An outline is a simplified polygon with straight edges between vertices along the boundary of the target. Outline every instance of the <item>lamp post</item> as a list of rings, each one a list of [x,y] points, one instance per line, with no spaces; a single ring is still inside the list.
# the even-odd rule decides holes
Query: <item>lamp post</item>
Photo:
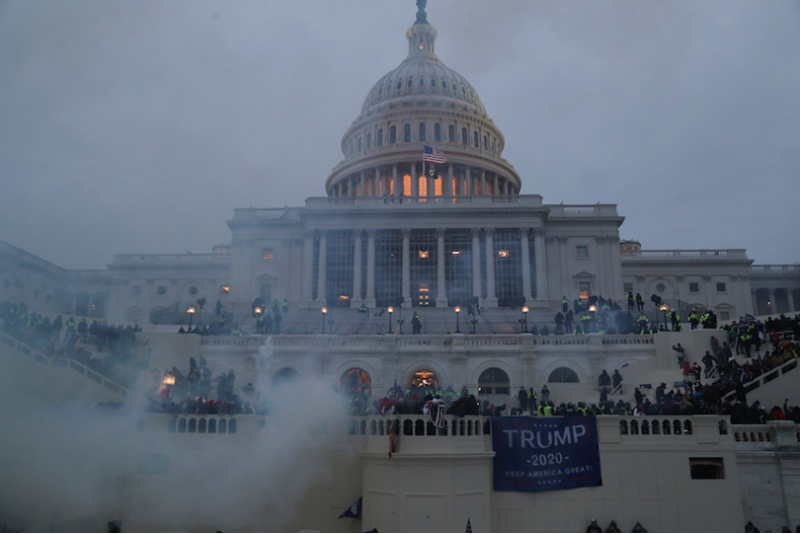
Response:
[[[527,319],[527,315],[529,311],[529,307],[524,305],[521,309],[522,316],[520,320],[519,321],[521,325],[521,333],[527,333],[528,331]]]
[[[322,334],[325,334],[325,322],[326,316],[328,312],[328,308],[327,307],[323,307],[321,308],[322,326]]]
[[[459,306],[455,306],[454,310],[456,314],[457,322],[457,326],[455,334],[456,333],[461,333],[460,330],[460,317],[461,307]]]
[[[196,312],[196,308],[193,306],[189,306],[191,307],[187,308],[186,312],[189,316],[189,333],[190,331],[191,333],[193,316]]]
[[[389,315],[388,328],[387,334],[391,334],[392,332],[392,316],[394,309],[392,306],[387,307],[387,309]]]
[[[659,307],[659,309],[663,312],[664,316],[664,326],[665,330],[668,330],[667,325],[667,312],[669,308],[669,307],[666,303],[662,303]]]

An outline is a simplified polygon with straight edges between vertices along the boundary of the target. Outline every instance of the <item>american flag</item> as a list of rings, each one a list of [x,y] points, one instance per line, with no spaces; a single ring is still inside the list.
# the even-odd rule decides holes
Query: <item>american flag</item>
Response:
[[[423,162],[430,162],[438,164],[443,164],[447,162],[447,157],[445,153],[441,151],[436,150],[429,146],[423,146]]]

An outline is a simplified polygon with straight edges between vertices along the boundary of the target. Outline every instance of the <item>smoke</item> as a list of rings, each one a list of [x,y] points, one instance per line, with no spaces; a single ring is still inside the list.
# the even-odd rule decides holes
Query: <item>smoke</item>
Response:
[[[327,379],[307,378],[274,388],[258,382],[257,394],[269,407],[269,415],[208,416],[238,422],[237,434],[169,433],[167,429],[168,414],[145,414],[140,404],[128,404],[118,411],[89,406],[98,399],[87,378],[67,369],[52,369],[24,359],[3,345],[0,349],[0,400],[5,408],[0,416],[3,438],[0,443],[0,522],[21,531],[106,531],[108,521],[121,520],[123,530],[188,531],[277,531],[301,527],[304,503],[311,491],[318,495],[324,483],[331,483],[330,465],[352,462],[356,456],[347,443],[344,402]],[[146,374],[137,387],[143,398],[159,386]],[[64,383],[87,387],[87,394],[65,395]],[[154,368],[165,367],[154,350]]]

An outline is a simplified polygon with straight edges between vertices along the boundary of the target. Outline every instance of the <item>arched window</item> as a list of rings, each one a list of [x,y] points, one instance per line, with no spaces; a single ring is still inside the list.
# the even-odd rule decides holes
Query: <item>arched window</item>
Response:
[[[371,148],[372,142],[371,132],[368,132],[366,136],[366,148],[369,149]]]
[[[411,142],[411,125],[407,123],[404,126],[404,142]]]
[[[508,375],[502,370],[498,368],[489,368],[482,372],[479,378],[479,394],[486,395],[490,395],[494,394],[499,395],[507,395],[510,391],[510,381]]]
[[[451,143],[455,143],[455,128],[453,125],[449,125],[448,128],[448,141]]]
[[[426,127],[425,123],[420,123],[419,126],[419,141],[423,142],[426,141]]]
[[[488,150],[488,137],[485,135],[484,134],[483,141],[483,145],[484,150]]]
[[[467,145],[468,143],[468,135],[467,128],[463,127],[465,128],[462,128],[462,145]]]
[[[441,125],[437,122],[434,126],[434,141],[436,142],[440,142],[441,140]]]
[[[442,86],[444,90],[448,89],[448,85],[446,81],[442,81]]]
[[[432,88],[435,88],[437,84],[436,80],[434,79],[432,79],[430,83]]]
[[[475,148],[479,148],[479,135],[477,131],[474,131],[473,134],[473,143]]]
[[[362,148],[362,141],[361,137],[358,137],[357,142],[357,152],[361,152]]]
[[[389,143],[394,145],[397,141],[397,129],[394,125],[390,127]]]
[[[357,394],[362,393],[367,395],[370,393],[371,383],[371,377],[367,372],[359,368],[350,368],[342,375],[340,380],[342,388],[352,394]]]
[[[275,386],[294,382],[299,379],[299,372],[292,368],[287,367],[280,370],[273,376],[272,381],[272,385]]]
[[[398,80],[397,85],[396,87],[398,91],[401,90],[402,86],[402,81],[400,80]]]
[[[387,95],[390,94],[391,90],[391,83],[389,83],[388,85],[387,83],[386,92],[387,90]]]
[[[548,383],[578,383],[579,381],[578,375],[573,370],[566,367],[561,367],[556,369],[552,372],[548,378]]]
[[[413,86],[413,79],[409,79],[407,83],[407,87],[410,88],[414,87]]]
[[[380,147],[383,145],[383,129],[379,129],[377,135],[377,146]]]
[[[424,78],[421,78],[419,81],[419,85],[420,87],[424,87],[425,83]]]

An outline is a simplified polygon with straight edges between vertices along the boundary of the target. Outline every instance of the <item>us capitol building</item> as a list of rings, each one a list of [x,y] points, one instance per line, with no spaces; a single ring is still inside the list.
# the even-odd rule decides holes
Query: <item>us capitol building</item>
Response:
[[[205,254],[117,254],[105,270],[67,270],[0,241],[0,301],[23,302],[33,311],[143,326],[137,338],[151,353],[154,377],[174,365],[185,370],[189,356],[202,357],[214,373],[235,369],[238,384],[270,385],[289,378],[317,377],[336,383],[354,375],[379,398],[395,383],[467,387],[483,400],[515,407],[517,389],[550,386],[552,400],[597,402],[597,375],[621,368],[627,384],[683,384],[671,345],[681,342],[692,360],[700,360],[716,330],[651,335],[530,336],[532,326],[552,328],[562,298],[610,297],[624,306],[626,293],[642,294],[652,321],[664,321],[649,300],[655,294],[685,318],[689,310],[714,310],[723,322],[745,315],[790,314],[800,309],[800,267],[752,264],[744,250],[645,250],[638,241],[619,240],[624,219],[613,204],[546,204],[540,195],[521,195],[522,177],[502,155],[506,140],[470,83],[435,56],[436,33],[420,1],[416,22],[407,30],[408,56],[369,90],[359,114],[340,140],[344,158],[325,179],[325,196],[306,199],[304,207],[236,209],[230,222],[231,241]],[[492,444],[480,417],[448,418],[446,435],[432,431],[423,416],[405,416],[397,454],[388,459],[388,418],[355,415],[339,427],[321,424],[297,444],[298,452],[326,465],[286,507],[270,501],[263,486],[276,462],[256,462],[236,476],[249,493],[233,512],[220,506],[190,507],[177,496],[212,479],[225,486],[229,474],[218,464],[220,447],[232,457],[267,454],[257,444],[289,431],[262,415],[239,415],[232,434],[206,434],[206,420],[219,416],[148,414],[117,437],[137,447],[127,461],[101,471],[105,489],[93,506],[102,517],[126,516],[123,528],[142,531],[362,530],[438,532],[463,530],[468,518],[474,531],[583,531],[593,517],[605,528],[612,518],[626,531],[638,521],[653,531],[738,531],[748,519],[767,529],[800,523],[800,429],[792,423],[744,426],[719,416],[597,417],[603,486],[541,493],[511,493],[492,490]],[[58,384],[50,394],[113,401],[137,395],[74,362],[65,366],[4,334],[0,348],[0,376]],[[20,482],[13,493],[0,482],[0,500],[16,511],[1,517],[28,518],[39,529],[88,529],[53,501],[44,512],[33,485]],[[787,397],[797,405],[795,370],[785,369],[769,382],[756,384],[748,399],[772,406]],[[217,300],[230,321],[240,323],[244,336],[177,336],[178,327],[214,320]],[[283,315],[282,335],[255,335],[252,307],[259,296],[269,311],[275,302]],[[360,520],[336,518],[360,497],[364,500]],[[26,480],[26,463],[18,459],[7,480]],[[423,318],[422,334],[412,336],[409,319],[415,311]],[[304,459],[286,450],[287,465],[303,473]],[[481,316],[465,313],[476,297],[483,309]],[[87,474],[103,466],[90,462],[80,468]],[[631,400],[632,387],[613,399]],[[236,390],[246,399],[253,387]]]

